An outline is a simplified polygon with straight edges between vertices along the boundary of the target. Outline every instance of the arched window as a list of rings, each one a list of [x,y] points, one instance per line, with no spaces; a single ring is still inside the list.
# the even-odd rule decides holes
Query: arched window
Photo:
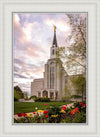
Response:
[[[54,48],[52,51],[52,55],[54,55]]]
[[[54,66],[54,62],[51,62],[50,65],[50,88],[53,89],[54,89],[54,72],[55,74]]]

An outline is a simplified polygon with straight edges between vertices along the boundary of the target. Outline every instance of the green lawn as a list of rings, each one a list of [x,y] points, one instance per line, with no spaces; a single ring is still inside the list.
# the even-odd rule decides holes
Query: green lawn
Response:
[[[69,102],[14,102],[14,114],[21,113],[33,112],[37,110],[35,109],[37,106],[38,110],[42,109],[43,110],[47,109],[48,107],[52,105],[59,106],[65,105],[71,103]],[[44,104],[47,104],[47,106],[44,106]]]

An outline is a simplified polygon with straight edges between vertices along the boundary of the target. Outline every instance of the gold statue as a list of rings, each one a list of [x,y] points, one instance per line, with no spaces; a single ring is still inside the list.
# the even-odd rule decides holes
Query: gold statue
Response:
[[[56,26],[54,24],[54,32],[56,32]]]

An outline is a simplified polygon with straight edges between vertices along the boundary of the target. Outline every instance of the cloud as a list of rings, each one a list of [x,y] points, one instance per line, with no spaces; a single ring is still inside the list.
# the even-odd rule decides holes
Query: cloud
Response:
[[[48,17],[45,21],[45,24],[51,27],[53,27],[55,25],[59,31],[68,32],[70,31],[70,26],[67,22],[67,20],[64,20],[64,18],[57,19],[51,18]]]
[[[69,27],[66,21],[66,17],[65,14],[45,14],[47,13],[41,14],[37,14],[32,13],[28,14],[23,13],[19,13],[17,14],[13,14],[13,18],[14,28],[13,27],[14,33],[14,46],[13,50],[14,60],[14,84],[18,84],[24,91],[28,91],[29,93],[30,88],[30,84],[33,79],[38,78],[42,78],[43,76],[44,69],[44,65],[49,57],[50,55],[50,46],[52,45],[53,35],[54,34],[53,29],[53,25],[54,23],[57,27],[57,37],[58,45],[63,46],[65,45],[65,39],[68,34],[70,31]],[[28,84],[28,88],[27,86]]]
[[[18,78],[22,78],[27,79],[29,77],[24,76],[21,74],[22,75],[14,73],[14,77]]]

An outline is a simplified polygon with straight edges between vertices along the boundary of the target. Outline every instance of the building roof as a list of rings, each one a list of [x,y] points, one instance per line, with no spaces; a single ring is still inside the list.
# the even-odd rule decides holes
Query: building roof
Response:
[[[56,26],[54,26],[54,35],[52,47],[53,46],[55,45],[57,48],[57,44],[56,33]]]

